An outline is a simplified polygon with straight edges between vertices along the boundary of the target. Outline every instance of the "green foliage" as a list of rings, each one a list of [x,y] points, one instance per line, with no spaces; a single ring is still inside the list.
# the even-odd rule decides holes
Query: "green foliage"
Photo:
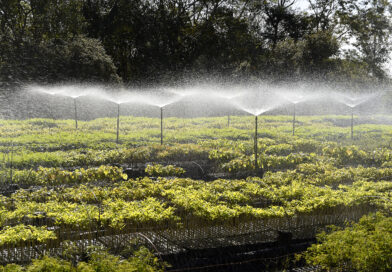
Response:
[[[20,266],[15,264],[8,264],[5,266],[0,267],[0,271],[3,272],[22,272],[24,271],[23,267]]]
[[[13,176],[13,182],[20,184],[55,185],[60,185],[80,183],[101,182],[114,182],[120,180],[127,179],[127,175],[122,172],[124,171],[120,168],[111,166],[102,165],[98,168],[94,168],[84,169],[85,168],[76,169],[73,171],[69,171],[63,170],[59,168],[49,168],[39,167],[37,171],[31,170],[18,170],[14,171]]]
[[[275,171],[281,169],[290,169],[301,163],[307,162],[312,160],[312,156],[303,154],[296,154],[292,153],[286,156],[277,156],[275,155],[259,157],[258,160],[258,164],[265,169],[271,171]],[[255,170],[255,163],[254,156],[242,156],[232,160],[227,163],[222,164],[222,170],[234,173],[242,171]]]
[[[319,77],[329,75],[331,79],[335,79],[335,75],[332,76],[331,72],[339,69],[341,67],[331,62],[332,57],[338,53],[339,48],[339,44],[337,40],[330,31],[319,31],[302,36],[302,40],[286,39],[277,42],[271,57],[274,63],[273,67],[275,75],[278,75],[290,78],[295,78],[302,77],[306,75],[311,75]],[[292,69],[287,69],[287,67],[292,67]],[[349,79],[347,76],[345,80]]]
[[[221,0],[218,5],[212,1],[195,0],[192,5],[172,0],[161,0],[159,4],[149,1],[86,1],[76,0],[58,1],[54,0],[42,1],[11,0],[0,3],[1,16],[0,21],[0,74],[6,82],[42,81],[46,82],[75,80],[84,81],[119,82],[120,78],[129,83],[174,80],[192,76],[249,78],[259,77],[281,81],[290,78],[305,79],[311,77],[335,82],[343,77],[355,86],[369,83],[351,78],[361,76],[373,81],[387,78],[382,66],[387,60],[391,50],[390,41],[391,24],[389,16],[390,2],[385,0],[369,1],[361,0],[358,5],[354,0],[335,1],[323,0],[312,1],[307,12],[293,8],[293,1],[263,1]],[[345,42],[352,42],[347,33],[356,39],[352,44],[355,49],[341,55],[337,54]],[[352,60],[360,65],[360,69],[348,63]],[[356,71],[351,73],[346,65],[350,66]]]
[[[323,170],[315,169],[304,164],[299,167],[300,173],[294,171],[269,173],[263,179],[253,178],[246,180],[219,180],[208,182],[180,178],[170,179],[160,178],[156,180],[147,178],[118,182],[108,188],[103,187],[80,185],[76,187],[51,189],[44,188],[32,192],[20,190],[11,197],[2,199],[1,216],[3,226],[15,222],[30,222],[35,219],[46,220],[52,224],[65,228],[89,230],[93,230],[99,227],[121,229],[138,226],[158,226],[168,224],[174,226],[178,223],[184,223],[191,218],[205,223],[228,222],[233,218],[249,219],[279,217],[290,215],[332,213],[338,211],[343,207],[350,208],[360,207],[366,205],[370,208],[388,209],[392,207],[386,200],[390,199],[389,191],[392,187],[391,182],[381,180],[392,173],[390,169],[381,170],[361,168],[349,169],[345,172],[334,174],[334,168],[327,167]],[[260,200],[267,203],[261,208],[256,205]],[[343,176],[348,184],[342,185],[339,180]],[[326,184],[334,184],[336,188],[322,186]],[[24,228],[19,231],[24,235]]]
[[[319,265],[324,268],[333,271],[358,271],[363,272],[380,271],[390,271],[392,267],[392,218],[378,213],[363,217],[358,223],[343,229],[332,228],[331,232],[327,233],[324,232],[318,236],[318,243],[311,246],[304,255],[308,262],[315,265]]]
[[[10,244],[11,245],[17,245],[21,242],[34,242],[43,243],[48,241],[58,239],[53,231],[48,231],[45,226],[41,227],[37,227],[29,225],[27,226],[21,224],[13,227],[7,226],[0,231],[0,245]]]
[[[26,272],[77,272],[75,271],[77,270],[72,267],[71,263],[61,260],[55,258],[47,257],[49,256],[45,256],[41,259],[33,260],[32,264],[27,267]]]
[[[98,40],[85,37],[77,37],[72,39],[72,41],[64,46],[55,49],[57,54],[61,55],[61,59],[57,63],[54,61],[49,69],[54,69],[58,66],[62,66],[60,71],[57,72],[56,76],[59,77],[63,76],[69,80],[81,81],[86,80],[97,82],[101,81],[104,82],[118,82],[121,80],[117,75],[116,70],[117,70],[110,56],[107,55],[100,41]],[[52,59],[56,59],[53,55]]]
[[[145,171],[149,176],[160,177],[174,176],[179,177],[185,174],[185,170],[183,168],[170,165],[164,166],[160,164],[156,164],[152,165],[150,164],[146,167]]]
[[[341,5],[341,9],[339,9],[338,16],[343,26],[347,26],[350,38],[355,37],[353,44],[356,51],[352,52],[352,55],[366,63],[369,71],[368,73],[378,79],[383,79],[386,77],[385,73],[381,67],[388,61],[391,48],[391,42],[392,24],[390,18],[390,10],[392,6],[390,1],[380,0],[370,1],[360,0],[358,4],[351,1],[342,1]]]
[[[163,272],[165,267],[154,254],[152,254],[146,247],[141,247],[139,250],[135,251],[131,257],[127,260],[120,260],[120,258],[109,254],[105,252],[93,252],[90,257],[88,264],[84,263],[80,263],[78,266],[78,271],[85,271],[114,272],[121,271],[126,272],[130,271],[139,272]]]
[[[338,53],[339,45],[337,40],[331,32],[326,31],[320,32],[313,33],[305,37],[304,54],[303,52],[304,57],[304,61],[312,65],[311,67],[314,68],[322,69],[323,62],[327,60]]]
[[[83,183],[98,181],[108,181],[112,182],[124,179],[127,179],[127,175],[123,173],[122,169],[117,167],[107,166],[103,165],[97,168],[91,168],[86,170],[82,168],[76,170],[72,172],[62,170],[54,168],[44,168],[40,167],[37,172],[37,183],[48,184],[48,185],[55,184]]]
[[[5,272],[163,272],[166,265],[159,261],[158,258],[145,247],[141,247],[140,249],[136,250],[130,258],[126,260],[124,260],[119,257],[110,254],[104,251],[94,251],[90,253],[89,260],[88,262],[81,262],[74,266],[69,262],[64,260],[47,256],[43,256],[42,258],[33,260],[32,263],[24,267],[18,265],[12,264],[0,267],[0,271]]]
[[[82,122],[77,134],[70,120],[52,120],[40,119],[17,121],[0,120],[0,148],[2,160],[0,175],[2,181],[20,184],[22,188],[9,195],[0,197],[0,247],[6,250],[29,245],[66,247],[66,233],[89,235],[104,233],[126,233],[144,229],[154,230],[170,229],[182,231],[186,228],[225,228],[248,222],[258,224],[263,221],[300,220],[304,218],[315,220],[326,215],[333,222],[341,222],[342,211],[346,213],[381,210],[387,212],[392,210],[391,197],[392,162],[390,125],[364,124],[355,128],[359,136],[353,141],[349,140],[349,128],[334,126],[349,120],[344,116],[298,117],[302,124],[297,137],[291,137],[291,118],[284,116],[263,116],[263,132],[258,143],[258,161],[265,171],[264,178],[249,177],[254,169],[253,142],[252,136],[253,128],[250,117],[232,117],[231,129],[222,129],[222,118],[203,118],[184,120],[171,117],[167,131],[167,145],[159,145],[158,119],[124,117],[122,126],[126,134],[118,145],[114,142],[115,134],[108,126],[115,120],[108,118]],[[163,269],[148,251],[135,254],[128,261],[105,253],[89,254],[89,261],[76,264],[82,252],[74,253],[71,249],[65,249],[62,256],[72,263],[46,257],[27,268],[16,266],[0,268],[6,271],[48,270],[71,271],[151,271]],[[360,260],[342,261],[358,270],[369,271],[383,269],[377,256],[388,256],[379,248],[368,241],[370,249],[379,254],[362,261],[366,256],[347,247],[343,253],[336,252],[332,264],[338,266],[340,256],[360,256]],[[175,177],[184,174],[183,169],[175,167],[169,163],[200,161],[208,165],[213,173],[226,173],[228,178],[207,181]],[[150,163],[145,171],[154,178],[127,179],[119,165],[129,166]],[[368,245],[347,234],[347,239],[340,239],[341,243],[359,242],[364,248]],[[317,263],[327,266],[329,258],[317,252]],[[243,172],[247,179],[232,179]],[[177,132],[185,127],[183,134]]]
[[[127,225],[135,225],[142,224],[146,225],[150,224],[154,225],[166,222],[171,222],[179,220],[174,213],[174,207],[167,207],[167,205],[154,198],[150,197],[143,200],[130,202],[117,199],[118,200],[113,200],[109,199],[103,202],[105,209],[101,217],[103,221],[108,221],[111,227],[119,229],[123,228]]]

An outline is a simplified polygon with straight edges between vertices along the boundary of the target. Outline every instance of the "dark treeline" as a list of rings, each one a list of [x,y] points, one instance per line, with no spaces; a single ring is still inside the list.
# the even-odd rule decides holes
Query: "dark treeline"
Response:
[[[309,8],[305,11],[295,8],[296,0],[29,0],[0,0],[0,79],[2,83],[19,82],[62,82],[66,81],[123,82],[127,84],[151,84],[195,78],[229,78],[234,80],[267,79],[271,81],[294,80],[313,80],[334,83],[346,83],[356,87],[383,83],[390,81],[384,68],[391,51],[392,11],[390,0],[308,0]]]

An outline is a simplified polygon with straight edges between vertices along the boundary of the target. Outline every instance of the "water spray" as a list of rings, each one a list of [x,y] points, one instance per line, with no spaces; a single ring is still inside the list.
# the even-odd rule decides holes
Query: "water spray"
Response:
[[[122,91],[122,92],[112,95],[103,92],[95,94],[97,98],[98,97],[102,99],[110,102],[116,105],[117,105],[117,110],[116,131],[116,144],[119,144],[120,128],[120,118],[121,116],[120,112],[121,108],[120,108],[122,104],[133,102],[134,103],[142,103],[143,101],[141,97],[136,94],[128,92]]]
[[[351,140],[354,140],[354,109],[368,101],[377,97],[378,93],[368,94],[354,94],[348,95],[350,94],[345,94],[335,93],[334,98],[339,102],[344,104],[348,107],[351,108],[351,135]]]
[[[75,129],[78,129],[78,117],[77,102],[77,98],[82,96],[86,96],[93,93],[96,93],[99,88],[95,87],[90,87],[74,85],[65,86],[61,85],[56,85],[44,87],[31,85],[29,88],[32,91],[50,95],[51,96],[59,96],[71,98],[73,99],[74,107],[74,111]],[[53,115],[53,111],[54,110],[50,109],[52,117]]]
[[[160,110],[160,142],[162,146],[163,144],[163,113],[164,107],[175,103],[179,101],[184,97],[187,95],[181,95],[174,93],[176,92],[170,91],[176,95],[172,96],[174,95],[168,96],[164,94],[166,93],[151,94],[147,96],[146,97],[144,101],[147,104],[158,107]]]
[[[278,107],[281,105],[275,101],[267,101],[270,103],[266,103],[265,104],[266,100],[262,100],[263,103],[264,101],[264,105],[260,106],[258,102],[262,99],[257,99],[253,98],[252,100],[247,100],[241,103],[241,101],[237,101],[235,105],[240,109],[254,116],[255,118],[254,144],[254,149],[255,165],[254,163],[255,173],[260,177],[262,177],[263,173],[263,168],[259,166],[258,157],[258,117],[261,115]]]
[[[77,102],[77,98],[81,96],[82,95],[62,95],[68,97],[69,97],[73,99],[74,109],[74,115],[75,125],[75,129],[78,130],[78,115]]]
[[[285,100],[293,104],[293,109],[292,128],[292,136],[295,136],[296,122],[296,105],[312,99],[316,99],[316,95],[314,94],[305,93],[301,92],[297,93],[293,92],[281,91],[277,94]]]
[[[220,90],[222,91],[213,91],[207,95],[211,95],[216,98],[223,99],[231,105],[236,104],[235,101],[232,101],[236,98],[238,98],[245,95],[246,93],[242,90],[227,92]],[[227,127],[230,127],[231,119],[231,114],[233,114],[233,111],[232,113],[230,109],[227,115]],[[206,95],[205,92],[204,95]]]

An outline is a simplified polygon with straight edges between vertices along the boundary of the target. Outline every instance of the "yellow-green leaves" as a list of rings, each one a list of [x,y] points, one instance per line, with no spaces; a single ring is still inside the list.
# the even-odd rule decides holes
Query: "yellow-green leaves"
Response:
[[[391,271],[392,267],[392,217],[386,217],[380,213],[365,216],[356,224],[343,230],[333,229],[329,234],[323,233],[318,236],[318,243],[311,246],[304,255],[307,261],[312,264],[318,265],[328,270],[339,271],[343,271],[342,268],[346,271],[354,271],[369,272],[378,271],[382,272]]]
[[[129,202],[121,200],[116,200],[108,199],[103,204],[105,208],[101,217],[103,221],[107,222],[111,227],[120,229],[125,227],[126,225],[141,226],[149,224],[157,224],[170,221],[173,222],[178,220],[174,213],[174,208],[169,206],[151,197],[141,201],[135,201]]]
[[[157,177],[161,177],[174,176],[179,177],[185,174],[185,170],[183,168],[174,166],[172,165],[168,165],[164,166],[160,164],[150,164],[146,166],[145,172],[150,176]]]
[[[47,230],[45,226],[39,227],[29,225],[25,225],[21,224],[12,227],[8,226],[0,230],[0,246],[8,244],[15,245],[23,241],[27,241],[43,243],[49,240],[53,240],[57,239],[55,233]]]
[[[70,171],[64,170],[60,168],[49,168],[39,167],[37,171],[31,170],[20,170],[14,171],[13,182],[22,184],[49,185],[54,185],[75,184],[95,182],[113,182],[121,180],[126,180],[127,176],[121,168],[113,166],[101,165],[100,167],[84,169],[85,168],[75,169],[74,171]]]

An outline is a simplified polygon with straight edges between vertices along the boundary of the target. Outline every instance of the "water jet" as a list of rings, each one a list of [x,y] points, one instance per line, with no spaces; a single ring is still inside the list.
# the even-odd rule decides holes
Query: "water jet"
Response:
[[[146,96],[144,102],[147,104],[158,107],[160,110],[160,142],[162,146],[163,144],[163,108],[167,106],[175,103],[179,101],[184,98],[188,94],[181,94],[177,92],[173,91],[170,91],[171,95],[167,92],[155,92],[152,94]]]
[[[86,96],[97,91],[97,88],[79,86],[77,85],[73,86],[71,85],[69,86],[51,86],[45,87],[35,86],[31,86],[29,87],[31,91],[43,93],[48,94],[54,96],[56,95],[66,97],[72,98],[73,102],[74,111],[75,129],[78,129],[78,117],[77,102],[77,98],[84,96]]]
[[[284,99],[291,103],[293,105],[292,118],[292,136],[295,136],[296,122],[296,117],[297,119],[296,113],[297,107],[296,105],[303,102],[307,101],[313,98],[314,98],[315,95],[314,94],[312,95],[304,93],[300,93],[286,92],[279,91],[278,94],[280,96]]]
[[[77,98],[83,95],[69,95],[69,97],[71,97],[73,101],[74,107],[74,113],[75,127],[76,131],[78,128],[78,117],[77,102]]]
[[[119,144],[119,137],[120,131],[119,133],[120,127],[120,105],[128,102],[126,101],[127,102],[119,103],[115,103],[117,106],[116,123],[116,144]]]
[[[119,144],[120,128],[121,104],[130,103],[130,102],[135,103],[141,102],[144,100],[140,98],[140,97],[133,93],[122,91],[120,92],[112,95],[105,93],[99,93],[98,92],[97,97],[115,104],[117,106],[116,117],[116,144]]]
[[[282,101],[276,100],[272,94],[264,94],[260,98],[260,93],[254,93],[250,96],[242,96],[240,100],[235,101],[235,105],[241,110],[246,112],[254,116],[255,116],[255,123],[254,140],[255,170],[258,174],[260,169],[263,176],[263,171],[259,168],[258,155],[258,116],[277,108],[282,105],[283,105]]]
[[[350,125],[351,129],[350,132],[351,140],[354,140],[354,109],[358,107],[360,105],[374,98],[378,94],[372,93],[374,94],[348,94],[334,93],[334,98],[339,102],[345,105],[350,109],[351,109],[351,121]]]
[[[217,91],[219,92],[212,92],[212,95],[217,97],[218,98],[227,100],[228,102],[232,104],[232,99],[240,97],[245,94],[243,93],[229,93],[221,91]],[[227,127],[230,127],[231,116],[230,111],[227,116]]]

